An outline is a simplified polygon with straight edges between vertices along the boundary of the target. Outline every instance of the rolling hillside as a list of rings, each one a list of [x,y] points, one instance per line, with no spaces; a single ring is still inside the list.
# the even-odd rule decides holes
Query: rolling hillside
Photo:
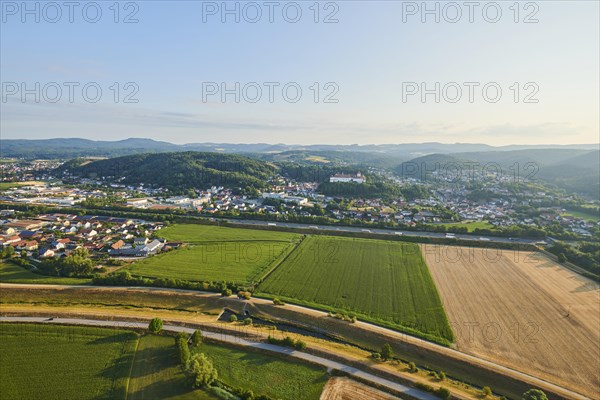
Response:
[[[600,164],[600,151],[568,148],[549,148],[547,149],[537,149],[483,152],[471,152],[451,154],[433,154],[415,158],[407,162],[402,163],[395,167],[395,171],[405,176],[411,176],[420,179],[427,176],[426,172],[437,170],[443,170],[449,166],[462,166],[465,171],[471,170],[475,167],[481,169],[486,165],[491,164],[501,168],[504,173],[512,175],[517,171],[521,177],[543,180],[571,192],[586,194],[595,198],[599,198]]]
[[[178,152],[176,153],[148,153],[95,161],[90,161],[80,158],[69,161],[58,168],[55,172],[60,175],[105,179],[128,184],[143,184],[166,188],[173,190],[183,190],[191,188],[214,186],[243,187],[249,186],[260,188],[266,185],[265,181],[275,173],[276,167],[271,164],[255,160],[239,155],[197,152]]]

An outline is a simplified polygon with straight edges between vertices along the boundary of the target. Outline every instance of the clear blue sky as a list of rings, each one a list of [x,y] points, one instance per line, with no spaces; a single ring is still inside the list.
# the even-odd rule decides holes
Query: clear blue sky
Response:
[[[120,2],[119,23],[114,23],[113,1],[99,1],[102,15],[97,23],[87,22],[82,16],[83,1],[74,11],[72,24],[66,7],[57,23],[50,23],[56,10],[40,8],[40,23],[33,14],[22,15],[21,2],[3,2],[0,45],[2,92],[1,138],[83,137],[110,140],[131,137],[147,137],[179,143],[208,142],[333,143],[474,142],[494,144],[591,143],[599,142],[599,1],[539,1],[525,9],[526,2],[519,3],[519,23],[514,23],[513,1],[499,2],[502,15],[494,24],[495,8],[489,6],[483,15],[484,2],[475,10],[470,24],[468,7],[461,7],[462,17],[457,23],[448,22],[456,12],[440,3],[440,23],[431,14],[423,24],[420,11],[410,16],[411,2],[340,1],[319,3],[319,23],[314,22],[314,1],[298,2],[303,15],[296,24],[285,21],[282,9],[288,2],[279,2],[274,11],[274,23],[269,22],[268,7],[258,0],[263,16],[257,23],[247,22],[241,10],[238,24],[230,14],[222,24],[220,11],[203,19],[203,9],[222,8],[222,2],[138,1],[137,9]],[[202,96],[204,82],[225,83],[229,88],[257,81],[264,91],[258,103],[249,103],[243,96],[238,104],[230,94],[224,103],[219,95]],[[462,96],[455,104],[448,101],[456,95],[452,86],[437,104],[432,93],[423,102],[419,94],[405,97],[408,82],[425,83],[428,88],[453,82],[461,84]],[[23,104],[12,83],[33,89],[38,81],[41,87],[53,81],[61,85],[63,94],[55,104],[47,100],[55,95],[51,86],[38,103],[30,93]],[[104,91],[98,103],[85,102],[80,88],[93,81]],[[303,90],[301,99],[295,104],[284,99],[280,87],[293,81]],[[492,82],[502,89],[502,95],[496,104],[483,99],[482,85]],[[123,103],[127,81],[138,86],[137,103]],[[64,82],[78,82],[72,104]],[[272,104],[264,82],[278,82]],[[477,82],[472,103],[468,100],[468,88],[462,82]],[[336,103],[325,103],[323,98],[337,86]],[[120,83],[119,101],[115,104],[110,86]],[[319,102],[314,103],[312,84],[320,84]],[[537,103],[524,103],[524,97],[536,90]],[[134,11],[137,23],[123,24],[124,17]],[[326,16],[333,12],[337,23],[322,23]],[[514,103],[515,82],[519,82],[519,102]],[[294,18],[294,6],[288,6],[287,18]],[[246,18],[254,18],[255,9],[247,8]],[[88,8],[87,18],[94,18],[95,8]],[[522,22],[530,14],[538,23]]]

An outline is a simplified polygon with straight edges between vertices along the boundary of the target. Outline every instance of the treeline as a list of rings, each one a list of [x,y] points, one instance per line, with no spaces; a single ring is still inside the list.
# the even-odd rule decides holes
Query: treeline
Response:
[[[202,352],[202,345],[204,340],[201,332],[197,330],[188,338],[188,334],[182,333],[178,334],[176,338],[176,345],[181,366],[184,372],[192,381],[194,387],[200,388],[204,388],[218,397],[222,399],[257,400],[274,400],[267,395],[256,395],[250,390],[231,386],[220,380],[218,371],[206,354]]]
[[[94,262],[90,259],[88,250],[84,248],[77,248],[71,252],[68,256],[60,258],[52,258],[44,259],[37,267],[38,272],[41,274],[50,276],[71,277],[90,277],[94,269]]]
[[[600,243],[595,243],[589,242],[581,244],[578,249],[564,242],[555,242],[552,246],[548,247],[547,251],[555,255],[561,260],[567,260],[572,263],[595,275],[597,281],[600,274]]]
[[[92,281],[94,285],[121,286],[133,286],[156,287],[172,288],[223,293],[228,290],[232,293],[236,293],[248,290],[248,288],[240,286],[233,282],[229,282],[201,281],[201,282],[182,280],[171,278],[150,278],[133,276],[129,271],[119,271],[103,276],[94,276]]]

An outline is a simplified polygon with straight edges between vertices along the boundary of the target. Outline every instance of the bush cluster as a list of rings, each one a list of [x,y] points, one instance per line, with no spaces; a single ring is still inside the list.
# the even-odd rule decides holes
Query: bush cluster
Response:
[[[295,340],[292,338],[288,336],[282,339],[276,339],[276,338],[269,335],[268,339],[268,343],[287,347],[294,348],[298,350],[304,350],[308,347],[307,346],[305,342],[301,340]]]

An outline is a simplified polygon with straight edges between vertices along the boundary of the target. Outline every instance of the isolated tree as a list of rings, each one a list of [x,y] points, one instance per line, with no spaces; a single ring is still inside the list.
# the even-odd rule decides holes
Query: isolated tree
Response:
[[[245,326],[246,325],[251,325],[252,323],[252,319],[250,318],[245,318],[243,322]]]
[[[210,385],[215,382],[218,378],[218,374],[216,369],[211,362],[204,353],[199,353],[193,355],[190,361],[190,372],[194,378],[194,387],[205,387]]]
[[[238,320],[237,316],[234,314],[232,314],[229,319],[230,322],[237,322]]]
[[[386,361],[392,358],[393,356],[393,351],[391,347],[388,343],[385,343],[382,348],[381,353],[381,355],[382,359]]]
[[[548,398],[546,394],[542,391],[538,389],[531,389],[527,391],[522,395],[522,400],[548,400]]]
[[[195,346],[202,344],[203,340],[203,336],[201,331],[199,330],[195,330],[192,335],[191,337],[192,345]]]
[[[163,325],[163,321],[159,318],[154,318],[150,321],[148,329],[153,333],[158,333],[162,331]]]

